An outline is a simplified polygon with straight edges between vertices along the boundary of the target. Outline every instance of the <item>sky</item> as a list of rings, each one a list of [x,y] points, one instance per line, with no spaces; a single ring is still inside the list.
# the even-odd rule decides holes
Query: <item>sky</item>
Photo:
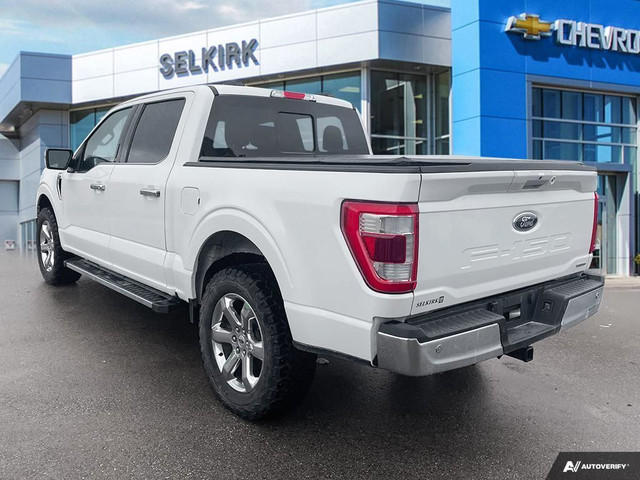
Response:
[[[67,54],[76,54],[207,29],[355,1],[350,0],[34,0],[16,0],[0,3],[0,77],[20,51],[30,51]],[[409,0],[421,3],[440,3],[448,0]]]

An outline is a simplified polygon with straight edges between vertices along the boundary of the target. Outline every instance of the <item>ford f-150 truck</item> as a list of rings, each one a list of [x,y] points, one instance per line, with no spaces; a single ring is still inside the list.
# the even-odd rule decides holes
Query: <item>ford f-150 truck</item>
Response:
[[[38,261],[44,280],[52,286],[74,282],[83,274],[161,313],[187,306],[192,321],[198,323],[204,371],[223,404],[244,418],[255,419],[284,411],[298,402],[310,385],[318,353],[338,355],[405,375],[422,376],[467,366],[506,354],[529,362],[533,343],[574,325],[599,310],[604,279],[588,269],[596,240],[596,172],[581,163],[430,156],[372,156],[357,110],[345,101],[321,96],[229,85],[203,85],[147,95],[113,107],[75,151],[49,148],[37,196]]]

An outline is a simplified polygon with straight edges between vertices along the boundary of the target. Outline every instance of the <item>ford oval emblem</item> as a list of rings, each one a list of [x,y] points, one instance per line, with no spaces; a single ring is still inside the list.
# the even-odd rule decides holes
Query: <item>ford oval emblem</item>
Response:
[[[520,231],[527,231],[532,229],[536,226],[538,222],[538,218],[536,214],[532,212],[522,212],[515,217],[513,221],[513,226],[515,230]]]

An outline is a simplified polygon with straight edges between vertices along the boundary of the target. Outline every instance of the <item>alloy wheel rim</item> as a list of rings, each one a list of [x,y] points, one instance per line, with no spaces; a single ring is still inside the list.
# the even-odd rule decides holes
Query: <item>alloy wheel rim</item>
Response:
[[[45,221],[42,225],[40,231],[40,255],[42,264],[46,271],[50,271],[53,269],[55,258],[53,234],[49,222]]]
[[[243,393],[248,393],[256,387],[263,369],[264,357],[263,335],[256,314],[248,302],[242,296],[232,293],[228,293],[219,300],[214,309],[211,330],[211,338],[214,356],[217,366],[227,384],[237,391]]]

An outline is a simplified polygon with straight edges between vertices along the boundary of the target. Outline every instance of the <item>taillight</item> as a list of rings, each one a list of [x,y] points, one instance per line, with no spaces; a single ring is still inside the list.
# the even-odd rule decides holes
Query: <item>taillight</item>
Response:
[[[395,204],[345,201],[342,206],[342,230],[353,257],[367,284],[374,290],[385,293],[405,293],[413,291],[416,285],[418,253],[418,207],[414,204]]]
[[[591,241],[589,253],[593,253],[596,247],[597,234],[598,218],[598,203],[599,197],[597,192],[594,192],[594,208],[593,221]]]

